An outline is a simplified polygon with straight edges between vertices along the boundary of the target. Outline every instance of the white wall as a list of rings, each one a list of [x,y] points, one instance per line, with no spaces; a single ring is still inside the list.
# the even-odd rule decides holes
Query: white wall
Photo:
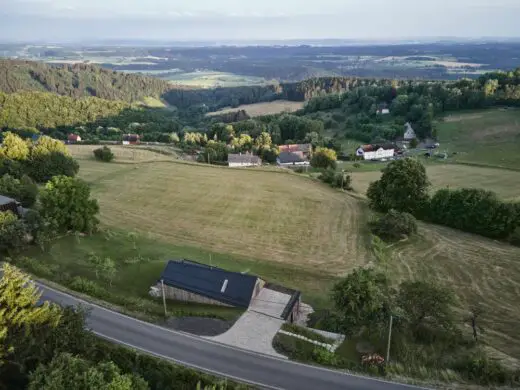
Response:
[[[260,163],[242,162],[237,163],[235,162],[228,162],[228,166],[231,167],[242,167],[253,166],[257,166],[261,165]]]
[[[382,149],[380,149],[376,151],[366,152],[364,154],[364,159],[367,160],[377,159],[390,158],[394,156],[394,149],[390,149],[386,150]]]

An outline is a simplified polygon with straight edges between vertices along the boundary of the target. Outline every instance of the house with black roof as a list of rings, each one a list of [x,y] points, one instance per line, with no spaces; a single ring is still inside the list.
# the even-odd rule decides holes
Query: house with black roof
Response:
[[[166,298],[180,301],[234,307],[248,308],[251,302],[259,293],[265,283],[262,279],[249,274],[229,271],[189,260],[183,259],[179,260],[170,260],[167,264],[155,286],[152,287],[153,295],[160,295],[164,285],[164,294]]]
[[[277,162],[278,166],[286,167],[299,166],[306,166],[311,165],[309,161],[302,152],[281,152],[277,158]]]

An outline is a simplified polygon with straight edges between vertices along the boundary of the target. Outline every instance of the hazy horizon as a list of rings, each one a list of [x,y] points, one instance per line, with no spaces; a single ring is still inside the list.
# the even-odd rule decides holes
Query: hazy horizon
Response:
[[[344,39],[349,40],[401,40],[437,38],[517,38],[520,34],[516,21],[520,18],[520,0],[439,0],[435,2],[416,0],[400,0],[394,3],[384,0],[321,0],[318,4],[295,0],[265,0],[253,4],[242,0],[193,0],[179,4],[166,0],[150,0],[146,3],[136,0],[13,0],[0,0],[0,40],[5,41],[41,41],[68,42],[109,40],[212,41],[264,41]]]

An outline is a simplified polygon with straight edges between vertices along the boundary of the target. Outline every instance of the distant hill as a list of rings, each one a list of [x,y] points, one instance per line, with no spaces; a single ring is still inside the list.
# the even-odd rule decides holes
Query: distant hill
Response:
[[[51,92],[75,98],[88,97],[92,96],[110,100],[117,100],[129,102],[141,102],[147,97],[159,98],[172,86],[166,81],[146,76],[117,72],[101,68],[96,66],[83,64],[65,65],[51,65],[40,62],[24,61],[5,59],[0,59],[0,91],[8,93],[27,91]]]

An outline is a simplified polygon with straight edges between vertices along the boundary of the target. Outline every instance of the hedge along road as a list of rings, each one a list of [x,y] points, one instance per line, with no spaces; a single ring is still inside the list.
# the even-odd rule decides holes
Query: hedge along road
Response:
[[[225,377],[236,381],[250,384],[263,389],[308,390],[324,389],[331,390],[341,389],[358,390],[393,390],[420,389],[417,387],[353,375],[323,368],[315,367],[254,353],[231,347],[184,333],[170,330],[159,326],[141,321],[85,301],[39,283],[35,283],[42,289],[42,300],[48,300],[64,306],[75,306],[80,305],[90,310],[87,320],[88,327],[97,335],[110,341],[186,366],[221,377]]]

